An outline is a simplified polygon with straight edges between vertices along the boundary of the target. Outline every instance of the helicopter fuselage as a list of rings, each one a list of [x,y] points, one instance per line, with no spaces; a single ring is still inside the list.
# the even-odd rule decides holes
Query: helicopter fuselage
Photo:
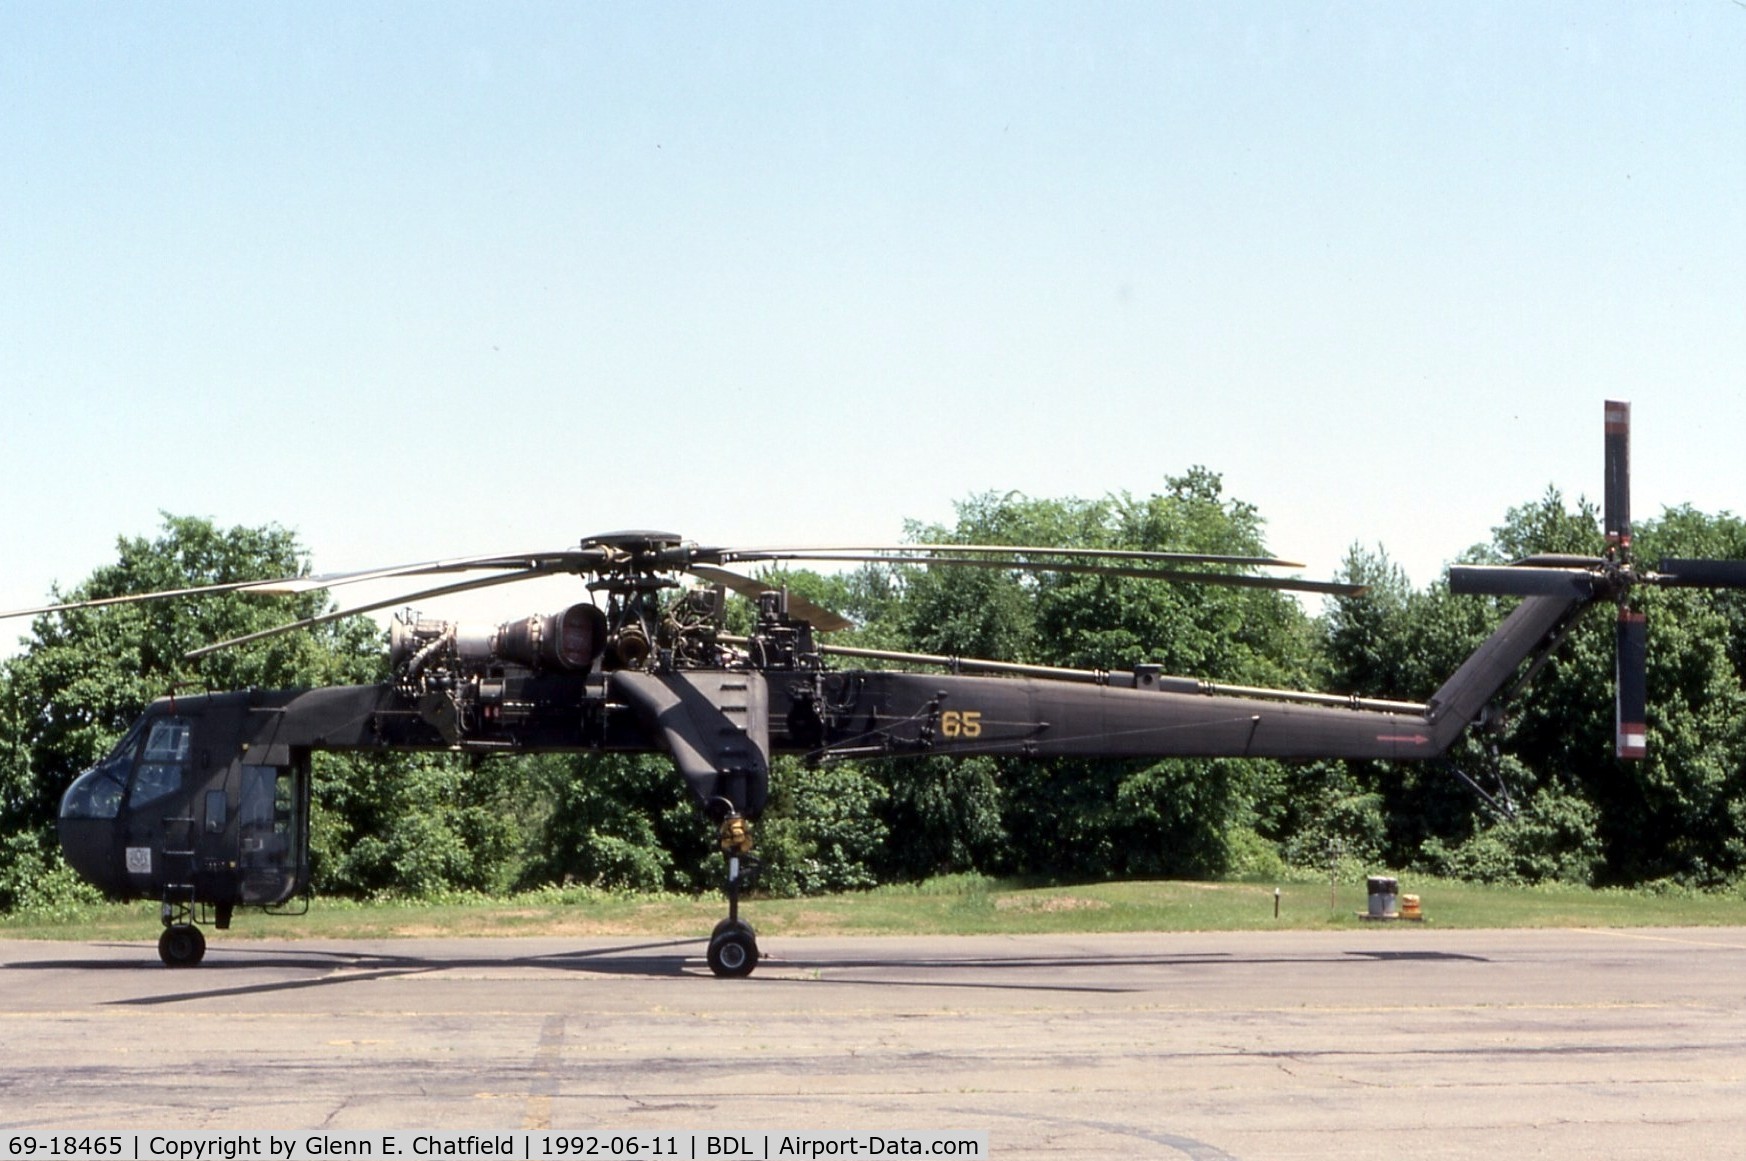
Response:
[[[307,887],[311,754],[315,751],[442,751],[484,755],[547,752],[659,752],[682,773],[699,808],[714,818],[758,818],[766,804],[771,756],[788,753],[815,762],[928,756],[1147,758],[1211,756],[1421,760],[1443,752],[1502,678],[1574,605],[1536,598],[1500,629],[1505,647],[1477,657],[1427,705],[1375,702],[1260,690],[1230,692],[1142,667],[1126,673],[1059,672],[1067,678],[824,668],[813,653],[794,665],[567,671],[507,665],[424,673],[419,681],[163,698],[152,704],[112,752],[69,786],[62,803],[59,832],[68,863],[111,897],[172,899],[221,908],[282,905]]]

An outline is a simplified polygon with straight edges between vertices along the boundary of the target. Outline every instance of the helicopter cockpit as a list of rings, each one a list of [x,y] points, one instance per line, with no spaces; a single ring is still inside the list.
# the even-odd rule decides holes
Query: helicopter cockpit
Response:
[[[64,856],[79,874],[111,897],[123,898],[128,895],[125,876],[115,857],[119,818],[146,723],[144,718],[136,723],[108,755],[73,781],[63,796],[60,811],[60,835]]]
[[[306,886],[309,764],[307,753],[282,745],[245,744],[241,736],[249,708],[225,694],[157,705],[129,731],[109,754],[71,783],[61,803],[59,830],[64,857],[82,876],[115,899],[153,898],[162,901],[168,932],[183,942],[163,954],[197,961],[195,911],[210,908],[223,929],[236,905],[272,907],[287,902]]]

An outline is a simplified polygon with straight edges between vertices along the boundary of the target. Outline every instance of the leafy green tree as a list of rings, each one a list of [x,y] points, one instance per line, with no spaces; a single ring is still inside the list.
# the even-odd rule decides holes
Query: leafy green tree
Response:
[[[1412,589],[1403,571],[1380,549],[1373,551],[1355,545],[1349,551],[1335,579],[1367,586],[1365,593],[1335,600],[1322,619],[1323,638],[1315,682],[1324,689],[1367,697],[1418,700],[1429,698],[1490,632],[1498,610],[1481,599],[1452,595],[1441,581],[1419,592]]]
[[[1670,878],[1698,887],[1738,881],[1746,870],[1746,686],[1740,671],[1739,594],[1665,589],[1646,592],[1636,602],[1648,619],[1649,754],[1646,759],[1615,771],[1604,765],[1585,771],[1587,796],[1601,809],[1608,881],[1637,882]],[[1651,521],[1638,531],[1638,552],[1643,559],[1698,554],[1684,537],[1692,531],[1692,514],[1684,512],[1673,530]],[[1610,736],[1610,719],[1599,725]]]
[[[723,870],[714,827],[699,813],[667,757],[659,755],[552,755],[522,760],[533,768],[527,786],[548,808],[520,878],[523,885],[576,882],[610,889],[704,891],[720,888]],[[874,865],[888,832],[879,812],[887,796],[885,788],[858,763],[842,763],[814,769],[783,757],[772,764],[770,801],[756,832],[757,852],[764,865],[757,889],[777,895],[799,895],[868,887],[877,881]]]
[[[458,890],[497,891],[510,887],[525,841],[519,805],[523,797],[523,772],[510,763],[440,753],[364,754],[315,754],[313,797],[317,805],[310,824],[313,882],[318,894],[427,898]]]
[[[1484,824],[1457,845],[1451,846],[1438,835],[1429,836],[1421,847],[1418,862],[1437,874],[1479,882],[1521,884],[1555,881],[1589,883],[1598,876],[1603,855],[1597,808],[1571,789],[1553,784],[1538,787],[1518,808],[1516,814]],[[1513,760],[1515,781],[1524,785],[1532,780]]]
[[[1163,583],[1119,577],[1045,574],[1039,596],[1040,633],[1052,663],[1080,667],[1127,668],[1142,662],[1161,664],[1166,671],[1233,683],[1291,687],[1303,684],[1310,643],[1309,621],[1296,601],[1275,591],[1189,583]],[[1250,556],[1267,554],[1259,513],[1250,505],[1224,497],[1218,476],[1199,468],[1168,480],[1168,491],[1139,501],[1126,495],[1108,501],[1100,542],[1085,546]]]
[[[1330,691],[1384,699],[1426,700],[1491,632],[1498,609],[1478,600],[1453,595],[1439,582],[1417,592],[1384,551],[1352,546],[1337,578],[1368,587],[1364,593],[1334,601],[1322,620],[1323,640],[1315,684]],[[1308,866],[1324,866],[1329,847],[1371,864],[1410,866],[1423,842],[1432,837],[1458,842],[1468,836],[1481,817],[1484,802],[1443,764],[1350,762],[1312,764],[1289,774],[1291,811],[1284,827],[1290,861]],[[1484,742],[1462,740],[1452,760],[1483,778],[1494,763]]]
[[[697,811],[682,780],[664,755],[599,755],[546,755],[516,760],[529,770],[524,785],[534,801],[546,803],[546,815],[530,833],[536,836],[520,875],[521,885],[574,882],[614,889],[702,891],[719,880],[714,830]]]
[[[1498,737],[1471,730],[1457,743],[1448,763],[1347,763],[1350,782],[1320,799],[1330,816],[1302,820],[1293,850],[1313,855],[1312,834],[1328,830],[1332,842],[1347,841],[1377,863],[1452,871],[1465,867],[1476,875],[1511,880],[1538,874],[1590,874],[1594,868],[1593,812],[1582,811],[1571,763],[1607,749],[1600,716],[1612,702],[1596,698],[1601,644],[1593,625],[1584,623],[1536,679],[1532,692],[1510,704],[1506,733]],[[1516,600],[1453,595],[1441,580],[1415,592],[1384,552],[1353,547],[1341,572],[1341,578],[1370,586],[1366,594],[1338,600],[1325,618],[1321,668],[1328,688],[1370,696],[1427,699],[1483,641]],[[1468,561],[1498,563],[1544,551],[1596,556],[1602,551],[1596,509],[1584,502],[1572,508],[1551,488],[1538,501],[1511,510],[1490,541],[1463,554]],[[1497,817],[1512,804],[1533,803],[1542,814],[1562,818],[1562,828]],[[1361,826],[1352,811],[1368,804],[1383,826]],[[1478,795],[1455,769],[1496,794],[1497,808]],[[1577,716],[1587,719],[1592,731],[1569,728]],[[1559,814],[1550,804],[1577,804]]]
[[[1060,572],[939,568],[903,570],[900,621],[907,646],[920,651],[1082,667],[1122,668],[1141,662],[1160,663],[1168,670],[1233,681],[1276,683],[1301,679],[1311,639],[1308,620],[1294,601],[1276,592]],[[920,541],[1189,552],[1252,556],[1266,553],[1260,514],[1250,505],[1224,497],[1220,477],[1197,467],[1182,476],[1167,478],[1167,491],[1141,500],[1124,494],[1095,501],[986,494],[960,504],[954,528],[911,526],[910,535]]]
[[[60,856],[45,828],[0,833],[0,914],[22,912],[43,916],[63,915],[79,904],[98,901],[98,893],[80,880]]]
[[[1665,510],[1660,517],[1638,532],[1636,552],[1639,559],[1652,562],[1664,557],[1746,561],[1746,519],[1727,512],[1712,516],[1697,511],[1687,504]],[[1737,675],[1746,682],[1746,591],[1699,592],[1705,608],[1715,613],[1725,624],[1726,651]]]
[[[759,852],[764,864],[759,889],[778,895],[803,895],[867,888],[877,884],[875,865],[889,834],[882,813],[889,795],[881,782],[859,763],[846,762],[810,767],[786,757],[773,765],[770,806],[764,817]]]
[[[1377,787],[1383,778],[1372,764],[1324,761],[1289,766],[1283,783],[1285,791],[1278,800],[1285,805],[1261,832],[1275,841],[1286,864],[1302,868],[1323,869],[1333,860],[1341,865],[1372,867],[1395,864],[1388,854],[1390,835],[1384,795]]]
[[[1001,865],[1011,841],[1006,829],[1006,791],[999,764],[984,756],[963,759],[927,758],[886,762],[876,768],[887,792],[881,817],[890,837],[875,859],[880,880],[918,880],[943,874],[992,869]]]

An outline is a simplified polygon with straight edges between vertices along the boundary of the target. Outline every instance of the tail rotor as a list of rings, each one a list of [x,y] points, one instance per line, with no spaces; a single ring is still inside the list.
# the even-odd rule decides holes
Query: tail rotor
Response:
[[[1631,590],[1638,585],[1693,588],[1746,590],[1746,561],[1663,558],[1654,571],[1638,569],[1633,559],[1629,475],[1630,404],[1607,400],[1605,410],[1603,531],[1606,546],[1602,557],[1536,556],[1505,566],[1455,565],[1449,569],[1450,590],[1462,594],[1550,597],[1584,601],[1611,599],[1616,603],[1615,750],[1620,759],[1641,760],[1647,753],[1647,622],[1644,614],[1630,607]]]

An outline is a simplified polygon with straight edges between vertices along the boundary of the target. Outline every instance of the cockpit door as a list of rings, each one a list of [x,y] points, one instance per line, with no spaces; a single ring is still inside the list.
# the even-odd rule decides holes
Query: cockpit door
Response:
[[[153,717],[147,724],[143,744],[129,776],[123,810],[126,822],[126,870],[142,894],[156,894],[159,887],[192,887],[196,864],[196,835],[190,795],[210,754],[194,750],[193,736],[200,719],[195,715]]]

